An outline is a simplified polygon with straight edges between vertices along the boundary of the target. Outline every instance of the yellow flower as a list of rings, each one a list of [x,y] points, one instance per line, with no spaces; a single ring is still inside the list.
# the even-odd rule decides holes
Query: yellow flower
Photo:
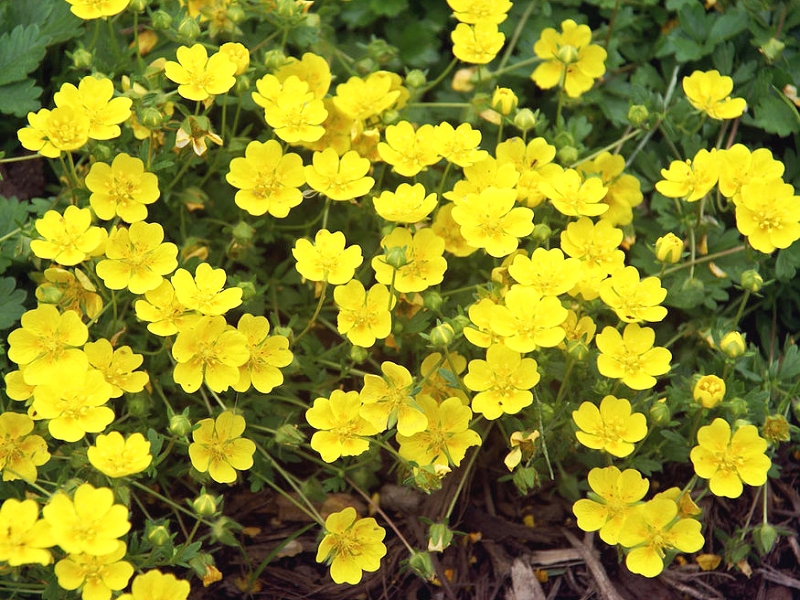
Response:
[[[227,42],[220,46],[219,52],[227,57],[230,61],[236,65],[236,70],[233,75],[237,76],[243,74],[247,69],[250,63],[250,54],[248,49],[243,44],[236,42]]]
[[[144,163],[139,159],[123,153],[116,156],[111,165],[100,162],[95,162],[85,179],[86,186],[92,193],[89,200],[93,210],[100,219],[110,220],[117,216],[128,223],[146,220],[148,212],[146,206],[156,201],[160,195],[157,175],[144,171]]]
[[[719,349],[729,358],[737,358],[745,353],[747,346],[744,336],[739,331],[730,331],[723,336],[719,343]]]
[[[70,83],[64,83],[58,92],[54,93],[54,101],[57,107],[69,107],[85,114],[89,121],[88,137],[97,140],[108,140],[118,137],[121,132],[119,125],[130,117],[132,101],[129,97],[120,97],[114,98],[114,86],[112,80],[103,77],[87,76],[82,78],[77,87]]]
[[[325,522],[325,536],[319,545],[316,557],[317,562],[329,561],[331,577],[337,583],[358,584],[361,580],[363,571],[374,572],[380,568],[380,560],[386,553],[386,548],[383,542],[385,531],[373,518],[358,518],[355,508],[349,507],[341,511],[329,514]]]
[[[491,103],[492,108],[504,116],[510,115],[515,108],[516,110],[518,103],[518,98],[512,89],[498,86],[493,93]]]
[[[681,552],[694,552],[701,549],[705,541],[701,533],[701,523],[695,519],[678,517],[678,506],[675,501],[664,498],[654,498],[643,505],[628,518],[619,534],[619,544],[631,550],[627,553],[626,564],[630,571],[648,577],[654,577],[661,573],[664,567],[665,551],[674,550]]]
[[[472,360],[469,364],[469,370],[462,380],[468,389],[479,392],[472,400],[472,408],[475,413],[479,413],[489,420],[493,420],[505,414],[516,414],[533,402],[533,396],[530,390],[540,381],[537,362],[531,358],[521,358],[520,353],[514,351],[501,344],[494,344],[486,350],[486,360]]]
[[[252,93],[253,102],[265,109],[265,119],[279,138],[288,143],[293,144],[300,142],[315,142],[324,135],[325,130],[322,125],[328,114],[323,101],[315,96],[309,89],[309,84],[292,74],[283,82],[273,75],[267,74],[256,82],[257,92]]]
[[[2,412],[0,416],[0,470],[3,474],[3,481],[10,481],[22,479],[28,482],[35,482],[37,475],[37,467],[46,464],[50,458],[46,441],[39,435],[31,434],[34,426],[33,421],[26,415],[13,412]]]
[[[793,186],[780,180],[748,183],[742,186],[740,199],[736,207],[736,227],[745,236],[752,247],[762,253],[769,254],[778,248],[783,249],[787,248],[800,238],[800,198],[794,194]]]
[[[775,160],[770,149],[760,148],[752,151],[742,144],[736,144],[729,148],[718,151],[719,163],[719,179],[718,184],[720,192],[727,198],[732,198],[736,204],[741,200],[740,195],[741,188],[743,184],[759,181],[764,185],[771,180],[780,180],[784,174],[785,166],[781,161]]]
[[[29,125],[17,131],[17,136],[22,146],[28,150],[35,151],[48,158],[58,158],[62,151],[70,151],[79,149],[87,143],[90,124],[89,120],[85,113],[68,106],[51,110],[42,108],[37,113],[29,112],[27,116]]]
[[[264,395],[283,383],[284,379],[279,368],[288,366],[292,363],[293,355],[289,348],[289,341],[285,336],[279,335],[269,336],[270,326],[269,322],[264,316],[255,316],[245,313],[240,319],[237,326],[237,330],[246,336],[249,358],[247,362],[239,368],[239,380],[231,386],[238,392],[246,391],[251,385]]]
[[[472,128],[468,123],[462,123],[456,129],[449,123],[444,122],[434,127],[437,153],[453,164],[463,167],[467,167],[486,159],[489,154],[484,150],[480,150],[481,132]]]
[[[509,453],[504,459],[504,463],[508,470],[512,471],[521,463],[523,459],[528,460],[532,457],[535,451],[535,442],[540,436],[540,432],[535,430],[527,435],[520,431],[516,431],[512,433],[509,440],[511,449]]]
[[[398,433],[395,437],[400,445],[399,452],[401,456],[421,467],[429,465],[448,467],[448,465],[459,466],[470,446],[481,446],[482,441],[478,433],[468,428],[473,412],[457,397],[450,397],[439,403],[430,396],[420,394],[416,396],[416,401],[428,419],[428,425],[425,430],[408,437]]]
[[[113,590],[123,590],[135,571],[130,563],[121,560],[125,555],[127,548],[125,543],[120,541],[116,550],[106,555],[94,556],[87,554],[71,554],[55,564],[55,572],[60,587],[66,590],[75,590],[82,589],[82,600],[110,600]]]
[[[410,122],[403,120],[396,124],[388,126],[384,133],[386,141],[379,143],[377,148],[381,159],[394,167],[394,171],[400,175],[412,178],[425,168],[438,162],[441,158],[437,150],[435,128],[429,124],[422,125],[415,131],[413,126]]]
[[[113,228],[106,246],[106,259],[99,262],[96,267],[96,272],[108,288],[115,290],[127,288],[134,294],[141,294],[155,289],[161,285],[164,276],[174,271],[177,266],[177,246],[170,242],[164,242],[164,230],[160,224],[141,221],[130,224],[129,228]]]
[[[553,175],[539,184],[539,189],[552,203],[557,210],[566,216],[585,216],[592,217],[602,215],[610,207],[602,202],[608,191],[599,177],[589,177],[583,180],[579,172],[573,169],[567,169],[559,173]]]
[[[208,472],[212,479],[220,483],[233,483],[236,479],[237,471],[247,470],[253,466],[253,455],[256,449],[255,443],[241,436],[246,426],[245,418],[230,411],[225,411],[215,419],[202,419],[193,433],[193,442],[189,447],[189,455],[193,466],[200,472]]]
[[[150,442],[145,440],[144,436],[140,433],[133,433],[126,439],[119,432],[113,431],[106,434],[98,435],[93,446],[88,447],[87,454],[90,463],[99,471],[108,477],[115,478],[124,477],[144,471],[152,461],[152,456],[150,452]]]
[[[355,150],[348,151],[340,159],[333,148],[327,148],[322,152],[314,152],[312,159],[312,164],[305,167],[304,171],[306,179],[310,187],[331,199],[340,201],[353,199],[366,195],[375,184],[375,180],[367,175],[370,168],[370,160],[361,157]]]
[[[594,223],[588,217],[581,217],[577,221],[569,222],[560,235],[561,248],[567,256],[581,259],[590,272],[594,272],[603,277],[624,267],[625,255],[619,247],[623,240],[624,235],[622,230],[613,226],[609,221],[604,220]],[[599,294],[596,290],[595,297]]]
[[[545,198],[541,184],[562,172],[562,168],[553,163],[556,153],[556,148],[548,143],[544,138],[538,137],[526,143],[519,136],[504,141],[497,145],[495,152],[499,166],[511,165],[518,172],[518,179],[516,183],[517,199],[530,208],[536,208]]]
[[[631,412],[631,403],[626,399],[621,399],[611,395],[607,395],[602,399],[599,409],[593,403],[583,402],[578,410],[572,412],[572,417],[580,430],[576,432],[577,439],[586,447],[599,450],[603,450],[616,457],[626,457],[634,451],[634,443],[643,439],[647,433],[647,426],[644,414]]]
[[[102,432],[115,418],[114,411],[105,405],[111,397],[111,387],[100,372],[94,369],[81,372],[70,372],[69,377],[58,378],[46,384],[38,385],[34,392],[34,401],[29,409],[29,415],[35,420],[48,420],[48,430],[55,439],[71,442],[82,440],[87,432],[94,433]]]
[[[591,44],[592,31],[585,25],[579,25],[571,19],[562,21],[560,35],[554,28],[547,28],[543,30],[538,41],[534,45],[534,53],[544,61],[532,73],[531,78],[540,88],[549,89],[558,86],[563,87],[569,97],[577,98],[590,89],[596,79],[600,78],[606,71],[604,63],[607,56],[606,50],[599,45]]]
[[[649,481],[641,476],[639,472],[633,469],[627,469],[621,473],[615,465],[603,468],[592,468],[587,478],[591,489],[589,498],[576,501],[573,506],[573,512],[577,518],[578,527],[587,532],[598,531],[601,539],[611,545],[618,544],[620,533],[626,522],[649,489]]]
[[[114,504],[114,495],[112,489],[104,487],[97,488],[86,482],[78,487],[72,499],[63,491],[56,492],[42,510],[44,519],[50,526],[53,539],[67,554],[89,554],[93,556],[107,555],[118,550],[119,538],[130,530],[131,525],[128,519],[128,509],[120,504]]]
[[[371,264],[377,281],[385,285],[394,285],[394,289],[402,293],[420,292],[442,282],[448,264],[443,255],[445,247],[444,240],[438,237],[430,228],[420,229],[413,236],[407,228],[397,227],[380,241],[385,253],[374,257]],[[397,269],[387,262],[387,257],[398,250],[403,254],[404,264]]]
[[[336,285],[345,284],[353,278],[356,269],[363,261],[360,245],[345,247],[346,241],[344,234],[340,232],[331,232],[323,228],[316,233],[314,243],[304,238],[299,238],[296,242],[292,253],[297,262],[296,269],[303,277],[311,281],[324,281]]]
[[[187,600],[191,588],[189,582],[177,579],[173,574],[163,574],[157,570],[152,570],[134,578],[131,588],[131,593],[122,594],[117,600]]]
[[[364,79],[353,75],[344,83],[337,85],[336,94],[333,98],[333,104],[342,113],[355,121],[365,121],[382,113],[395,105],[401,97],[402,89],[395,89],[392,74],[385,71],[378,71],[371,74]]]
[[[681,198],[690,203],[701,199],[717,184],[719,172],[719,161],[717,149],[708,150],[700,149],[692,160],[680,161],[672,161],[668,169],[661,169],[661,175],[664,179],[655,183],[656,190],[665,196],[671,198]]]
[[[543,248],[536,248],[530,257],[521,254],[515,255],[512,262],[508,267],[508,273],[521,285],[532,288],[543,296],[557,296],[565,293],[572,289],[578,282],[582,275],[580,260],[575,258],[565,258],[563,252],[558,248],[547,250]]]
[[[636,390],[651,389],[656,383],[655,377],[666,373],[670,370],[671,352],[665,348],[652,346],[655,340],[655,332],[650,328],[631,323],[625,326],[622,336],[616,329],[607,326],[595,338],[595,342],[601,353],[597,359],[598,369],[602,375],[614,379],[619,379],[630,388]]]
[[[445,250],[457,257],[467,257],[475,252],[479,249],[472,247],[462,235],[460,226],[452,217],[452,211],[455,206],[453,202],[448,202],[440,207],[435,216],[431,228],[437,235],[445,241]]]
[[[516,193],[513,189],[503,189],[490,187],[477,194],[469,195],[452,209],[452,217],[461,227],[461,233],[470,245],[477,248],[484,248],[489,255],[497,258],[510,254],[518,248],[519,238],[527,236],[533,231],[533,211],[524,207],[515,207]]]
[[[454,381],[451,375],[458,376],[467,368],[466,358],[456,352],[449,352],[449,360],[439,352],[435,352],[428,355],[422,362],[420,366],[421,388],[420,393],[430,396],[439,402],[454,396],[460,397],[465,404],[469,404],[469,398]],[[448,374],[447,378],[443,374],[444,370]]]
[[[490,21],[496,24],[503,22],[507,16],[507,12],[512,8],[512,2],[508,0],[447,0],[448,4],[453,11],[457,20],[463,23],[473,24],[482,21]]]
[[[741,98],[731,98],[730,95],[733,89],[733,81],[731,77],[721,75],[716,69],[707,72],[695,71],[689,76],[682,79],[682,86],[687,98],[694,108],[717,120],[734,119],[741,116],[747,107],[746,101]]]
[[[236,384],[240,378],[239,368],[249,360],[246,335],[228,326],[223,316],[204,316],[180,330],[172,349],[172,354],[177,362],[172,377],[186,392],[193,393],[199,389],[204,380],[210,389],[215,392],[221,392]]]
[[[116,398],[122,396],[123,392],[133,393],[140,392],[149,381],[148,373],[134,370],[143,364],[143,356],[133,352],[129,346],[123,346],[115,350],[107,339],[101,338],[95,342],[84,344],[84,350],[90,365],[100,371],[106,380],[112,387],[111,397]]]
[[[242,289],[238,287],[223,289],[227,280],[227,275],[224,269],[215,269],[207,263],[202,263],[197,266],[194,278],[184,269],[178,269],[170,279],[178,302],[188,310],[195,310],[204,315],[213,316],[223,315],[229,310],[240,305],[242,301]]]
[[[195,314],[187,314],[187,309],[178,301],[172,284],[167,280],[163,280],[158,287],[145,293],[145,299],[136,301],[134,305],[137,318],[149,323],[147,327],[150,332],[163,337],[174,335],[181,328],[188,326],[188,322],[198,318]]]
[[[600,284],[599,292],[602,300],[606,305],[613,309],[620,320],[627,323],[635,323],[645,321],[655,322],[663,320],[667,314],[667,309],[659,305],[666,297],[667,293],[666,289],[662,288],[660,278],[653,276],[641,280],[638,270],[633,266],[629,266],[615,272]]]
[[[276,218],[285,218],[291,209],[299,205],[303,199],[303,195],[299,188],[306,182],[301,156],[294,153],[284,153],[279,142],[275,140],[269,140],[264,143],[253,141],[248,144],[243,157],[234,158],[230,163],[229,171],[226,175],[227,182],[240,190],[235,195],[235,204],[252,215],[259,216],[267,213]]]
[[[317,430],[313,435],[310,442],[311,447],[318,452],[324,461],[330,463],[343,456],[358,456],[369,449],[369,441],[364,437],[379,433],[379,429],[359,414],[363,406],[359,393],[355,391],[346,392],[334,389],[329,398],[317,398],[305,414],[307,422]]]
[[[285,64],[275,72],[275,76],[282,82],[292,75],[307,83],[311,92],[316,99],[324,99],[330,87],[332,77],[329,64],[325,58],[310,52],[305,52],[299,61],[296,57],[288,57]]]
[[[409,371],[404,367],[385,360],[381,365],[382,377],[370,374],[364,375],[364,386],[360,393],[360,398],[363,403],[359,414],[380,432],[396,425],[397,431],[403,435],[412,435],[424,430],[427,426],[427,418],[416,405],[413,398],[414,381]]]
[[[673,264],[679,261],[683,252],[684,244],[682,240],[672,233],[668,233],[664,236],[657,238],[654,249],[657,260],[666,264]]]
[[[697,380],[693,389],[693,399],[707,409],[713,408],[723,400],[726,390],[725,381],[715,375],[704,375]]]
[[[88,329],[75,311],[68,311],[62,314],[52,305],[42,304],[38,308],[25,312],[21,318],[21,327],[11,332],[8,337],[8,357],[19,365],[24,367],[24,382],[29,385],[39,385],[69,379],[72,374],[84,372],[88,367],[88,361],[81,348],[88,340]]]
[[[437,193],[426,194],[425,186],[419,183],[412,185],[401,183],[394,192],[387,190],[383,191],[380,196],[373,199],[373,204],[376,211],[380,216],[388,221],[403,223],[416,223],[425,219],[436,207],[438,200]]]
[[[197,43],[190,47],[180,46],[176,52],[178,62],[172,61],[167,61],[164,66],[164,72],[167,78],[174,82],[179,84],[178,93],[183,97],[190,100],[201,101],[206,100],[211,96],[225,93],[233,87],[236,81],[234,75],[237,69],[237,65],[229,59],[226,53],[217,52],[209,58],[206,48],[201,44]]]
[[[88,208],[80,209],[75,206],[68,206],[65,210],[63,216],[55,210],[49,210],[39,219],[35,223],[36,229],[44,239],[31,240],[31,249],[38,258],[51,259],[60,265],[69,266],[77,265],[92,256],[102,253],[107,237],[106,231],[98,227],[91,226],[91,212]]]
[[[503,343],[509,348],[520,353],[530,352],[540,347],[555,347],[565,338],[565,331],[562,326],[568,315],[568,311],[555,296],[542,296],[532,288],[515,285],[506,293],[503,305],[491,307],[489,327],[493,333],[503,338]]]
[[[11,498],[4,501],[0,510],[0,562],[7,563],[10,568],[26,564],[34,564],[49,565],[52,561],[52,554],[46,549],[55,545],[49,524],[43,520],[39,519],[39,505],[33,500],[29,499],[21,501]]]
[[[491,62],[502,48],[505,41],[505,35],[498,31],[497,23],[487,19],[480,19],[473,24],[459,23],[451,34],[453,45],[452,51],[455,57],[464,62],[474,64],[485,64]]]
[[[633,208],[641,204],[643,200],[639,179],[632,175],[622,173],[625,168],[625,160],[621,155],[604,152],[592,160],[582,162],[576,168],[586,180],[593,175],[598,176],[608,191],[602,202],[608,205],[609,209],[600,215],[601,219],[610,221],[612,225],[626,225],[631,223],[633,219]]]
[[[395,303],[395,299],[384,285],[380,284],[373,285],[368,292],[358,280],[353,279],[346,284],[337,286],[334,290],[334,299],[339,308],[339,313],[337,319],[337,328],[340,333],[347,336],[348,340],[355,345],[367,348],[372,346],[377,339],[385,339],[391,332],[391,309]]]
[[[516,163],[508,161],[503,162],[490,156],[485,159],[473,165],[463,168],[464,179],[457,181],[451,191],[443,193],[444,197],[452,201],[458,205],[472,195],[479,194],[488,188],[513,189],[518,182],[520,175],[516,168]]]
[[[121,13],[128,5],[130,0],[66,0],[70,7],[70,11],[79,18],[86,20],[109,17]]]
[[[757,428],[752,425],[746,425],[739,428],[731,435],[731,427],[724,419],[716,418],[711,425],[701,427],[697,434],[698,445],[691,450],[690,457],[698,476],[709,480],[709,488],[714,495],[737,499],[743,492],[743,483],[753,486],[761,486],[767,481],[767,473],[773,464],[766,454],[767,442],[759,436]]]

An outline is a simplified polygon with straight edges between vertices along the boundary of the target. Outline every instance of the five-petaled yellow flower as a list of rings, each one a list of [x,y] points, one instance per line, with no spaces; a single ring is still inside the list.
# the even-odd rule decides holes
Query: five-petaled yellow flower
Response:
[[[245,418],[230,411],[225,411],[215,419],[202,419],[193,433],[193,442],[189,447],[189,455],[193,466],[200,472],[208,472],[212,479],[220,483],[234,483],[238,471],[249,469],[253,464],[253,455],[256,449],[255,443],[246,438],[242,438],[246,425]]]
[[[385,530],[377,524],[374,518],[359,518],[355,508],[349,507],[343,510],[329,515],[325,522],[325,530],[326,534],[318,548],[316,562],[329,561],[331,577],[337,583],[358,584],[361,580],[363,571],[374,572],[380,568],[380,560],[386,553],[386,548],[383,542]]]
[[[183,97],[189,100],[201,101],[206,100],[211,96],[225,93],[233,87],[236,81],[234,75],[237,70],[237,65],[223,52],[218,52],[209,57],[206,47],[198,43],[190,47],[180,46],[176,52],[178,62],[170,61],[165,62],[164,70],[166,77],[172,81],[179,84],[178,93]]]
[[[617,457],[626,457],[634,451],[634,443],[643,439],[647,433],[646,419],[643,413],[631,413],[631,404],[627,399],[617,398],[612,395],[607,395],[602,399],[599,408],[590,402],[583,402],[577,410],[572,412],[572,417],[580,430],[576,432],[576,437],[583,445],[593,449],[604,450]]]
[[[689,76],[683,78],[682,85],[687,98],[694,108],[717,120],[733,119],[741,116],[747,107],[746,101],[741,98],[731,98],[730,95],[733,89],[733,81],[731,77],[721,75],[716,69],[707,72],[695,71]]]

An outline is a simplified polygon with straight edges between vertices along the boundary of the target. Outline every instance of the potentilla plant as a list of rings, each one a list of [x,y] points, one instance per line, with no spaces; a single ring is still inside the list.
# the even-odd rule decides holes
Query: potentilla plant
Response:
[[[274,490],[318,526],[316,562],[328,564],[333,582],[355,584],[379,569],[389,543],[403,544],[409,568],[434,582],[430,552],[444,552],[453,539],[454,508],[489,447],[506,456],[499,478],[526,494],[557,477],[579,527],[618,549],[629,571],[654,578],[679,554],[721,553],[702,519],[712,497],[738,498],[751,488],[764,499],[762,525],[739,524],[764,555],[775,545],[766,486],[779,445],[797,439],[792,414],[800,358],[794,344],[764,337],[760,310],[800,265],[800,212],[794,155],[768,135],[800,131],[796,94],[763,81],[782,82],[798,48],[778,39],[799,24],[764,10],[748,29],[749,6],[679,3],[659,13],[644,7],[537,7],[536,2],[473,0],[316,3],[299,0],[44,0],[40,29],[16,0],[0,10],[16,27],[0,34],[0,65],[7,65],[9,48],[29,44],[61,69],[44,92],[24,81],[39,65],[26,62],[0,83],[19,92],[0,101],[0,111],[22,117],[2,164],[44,157],[52,170],[46,196],[27,205],[0,197],[11,230],[0,232],[0,271],[13,267],[27,277],[0,281],[9,294],[0,322],[7,329],[5,395],[0,414],[0,563],[0,589],[19,597],[64,598],[65,590],[86,600],[186,599],[192,588],[231,576],[213,559],[223,544],[248,551],[223,505],[239,484]],[[450,493],[442,519],[431,524],[427,546],[415,547],[369,494],[390,481],[431,493]],[[351,492],[370,499],[370,514],[319,503],[311,490]],[[399,38],[386,18],[407,10],[431,26]],[[244,593],[256,590],[262,569],[245,559],[249,572],[235,583]],[[69,50],[71,66],[54,60],[59,43]]]

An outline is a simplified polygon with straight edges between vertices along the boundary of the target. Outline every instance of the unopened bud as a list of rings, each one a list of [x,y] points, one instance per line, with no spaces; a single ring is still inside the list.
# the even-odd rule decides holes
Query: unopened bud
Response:
[[[434,523],[430,526],[428,542],[428,551],[433,552],[443,552],[450,544],[453,538],[453,533],[445,523]]]
[[[368,351],[364,348],[359,346],[352,346],[349,354],[352,361],[357,364],[364,363],[362,362],[366,361],[369,355]]]
[[[746,343],[742,334],[736,331],[732,331],[723,336],[719,344],[719,348],[724,354],[730,358],[737,358],[743,355],[746,349]]]
[[[583,339],[574,339],[566,341],[566,351],[568,356],[573,360],[577,362],[582,362],[589,356],[589,350],[587,345]]]
[[[770,552],[774,546],[778,536],[778,532],[775,527],[768,523],[763,523],[763,524],[756,526],[752,534],[758,550],[762,556]]]
[[[178,27],[178,35],[185,41],[193,42],[197,38],[201,31],[198,22],[194,19],[188,16],[186,16],[181,22]]]
[[[753,292],[757,292],[763,287],[763,279],[757,271],[753,269],[748,269],[741,274],[741,284],[744,289]]]
[[[650,118],[650,113],[646,106],[642,105],[632,105],[629,109],[627,116],[631,125],[635,127],[640,127],[648,123]]]
[[[198,515],[209,517],[214,515],[217,511],[218,502],[215,497],[207,493],[203,492],[192,502],[192,507]]]
[[[236,94],[241,95],[250,90],[252,84],[251,79],[248,75],[242,74],[244,75],[239,75],[236,79],[236,83],[234,87],[234,91]]]
[[[771,38],[758,49],[764,56],[768,63],[773,63],[780,57],[785,47],[785,43],[773,37]]]
[[[264,66],[271,71],[276,71],[287,64],[288,60],[282,50],[274,49],[266,52],[264,59]]]
[[[385,262],[394,269],[399,269],[408,264],[409,262],[406,253],[406,246],[402,247],[390,247],[384,249],[385,258]]]
[[[495,90],[491,101],[491,105],[493,109],[502,115],[507,116],[518,106],[518,99],[512,89],[501,87],[497,87]]]
[[[579,152],[577,148],[573,146],[569,145],[561,148],[557,151],[557,156],[560,163],[566,165],[572,164],[577,161],[579,156]]]
[[[251,281],[240,281],[235,285],[242,290],[242,301],[245,302],[255,297],[257,294],[255,283]]]
[[[150,2],[150,0],[129,0],[128,8],[138,13],[142,12],[146,9]]]
[[[713,408],[719,404],[725,396],[726,388],[724,380],[715,375],[704,375],[698,379],[693,388],[693,399],[707,409]]]
[[[672,233],[669,233],[657,239],[655,246],[655,257],[661,262],[667,264],[674,264],[680,260],[684,245],[682,240]]]
[[[527,108],[521,108],[516,114],[513,119],[513,125],[524,133],[534,128],[537,124],[537,120],[534,112]]]
[[[163,122],[163,116],[160,110],[154,107],[146,107],[141,110],[140,119],[141,124],[149,129],[159,129]]]
[[[150,397],[144,392],[138,392],[140,393],[129,394],[127,397],[127,409],[131,416],[138,417],[145,417],[150,414],[151,404]]]
[[[181,437],[188,435],[192,429],[192,424],[188,416],[188,410],[186,410],[182,413],[173,415],[169,421],[169,431],[174,435]]]
[[[429,291],[424,294],[423,299],[424,306],[428,309],[434,311],[438,311],[441,307],[444,301],[444,300],[440,293],[433,291]]]
[[[443,323],[436,326],[431,332],[429,338],[431,345],[437,348],[445,348],[455,339],[455,332],[452,326],[447,323]]]
[[[546,241],[552,236],[552,230],[547,224],[541,223],[535,225],[531,236],[533,240],[542,243]]]
[[[735,417],[739,417],[747,414],[749,409],[747,401],[740,397],[735,397],[730,400],[726,402],[727,408],[731,415]]]
[[[412,555],[408,560],[409,567],[419,576],[427,580],[431,580],[435,574],[435,570],[433,566],[431,557],[429,553],[416,551]]]
[[[73,66],[77,69],[90,69],[94,63],[92,53],[83,48],[77,48],[71,55]]]
[[[226,15],[228,19],[232,22],[237,24],[242,22],[245,19],[246,15],[243,8],[237,4],[233,4],[228,6],[226,10]]]
[[[397,123],[400,119],[400,114],[398,110],[392,109],[388,109],[382,113],[381,118],[381,123],[385,126],[391,125]]]
[[[286,423],[278,428],[275,433],[275,442],[279,444],[293,447],[297,447],[305,441],[305,435],[299,430],[297,426],[289,423]]]
[[[420,88],[426,85],[427,81],[427,77],[424,71],[418,69],[414,69],[407,74],[405,78],[405,85],[410,88]]]
[[[165,525],[155,525],[147,532],[146,536],[148,540],[153,546],[159,547],[168,543],[171,539],[171,535],[168,529]]]
[[[367,45],[367,51],[370,58],[380,65],[385,64],[397,56],[399,52],[397,48],[389,44],[384,40],[379,38],[375,38]]]
[[[650,419],[653,424],[661,426],[664,426],[669,424],[671,420],[671,411],[666,401],[666,398],[661,398],[652,404],[649,410]]]
[[[164,10],[157,10],[152,13],[151,20],[153,28],[161,31],[166,30],[170,28],[172,24],[172,16]]]

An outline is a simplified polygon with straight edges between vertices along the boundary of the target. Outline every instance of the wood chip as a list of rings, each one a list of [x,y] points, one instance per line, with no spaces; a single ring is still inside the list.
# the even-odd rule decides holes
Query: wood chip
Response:
[[[526,561],[521,558],[516,558],[513,562],[511,568],[511,573],[512,589],[508,592],[507,600],[547,600],[543,589],[532,568]]]
[[[604,600],[624,600],[614,587],[609,578],[604,568],[598,559],[592,547],[580,541],[568,530],[564,529],[563,532],[565,537],[582,556],[597,585],[599,593]],[[593,536],[588,539],[593,539]]]

